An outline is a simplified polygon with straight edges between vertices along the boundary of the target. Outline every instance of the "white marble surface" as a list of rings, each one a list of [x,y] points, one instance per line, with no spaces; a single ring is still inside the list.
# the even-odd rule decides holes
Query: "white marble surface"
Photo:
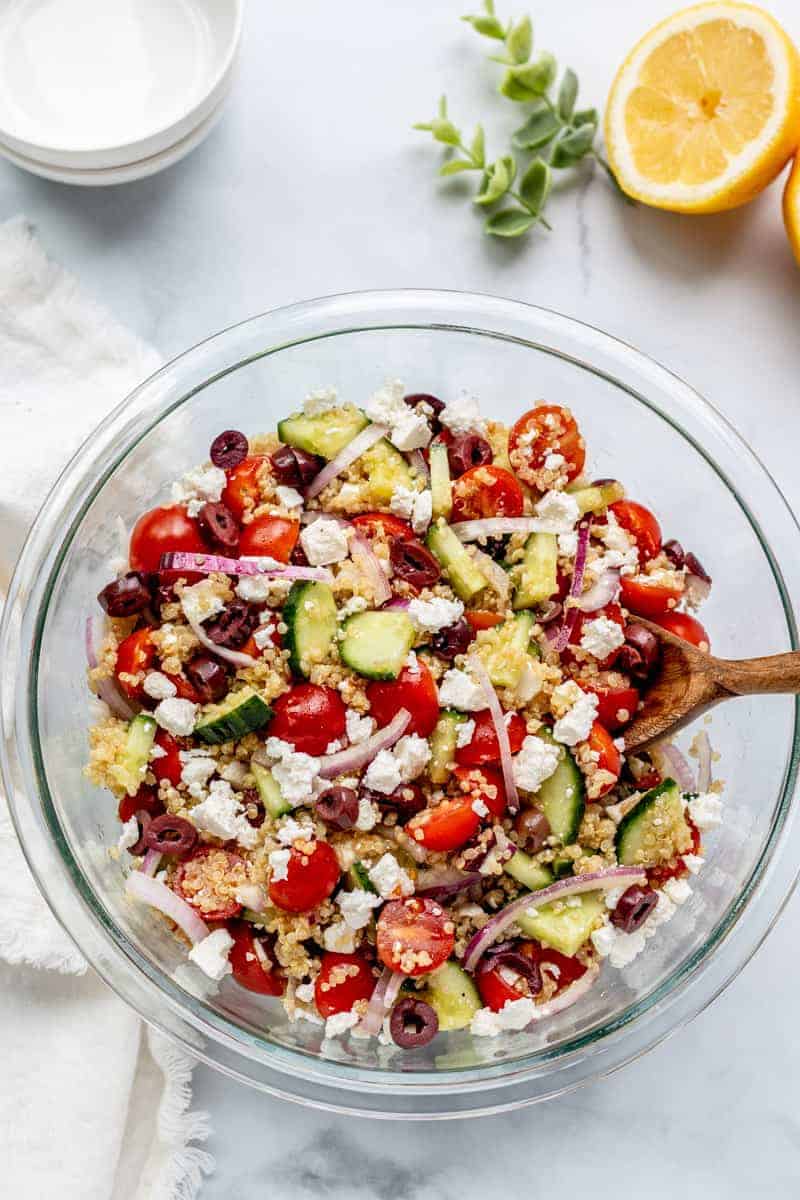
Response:
[[[453,115],[466,125],[492,107],[491,69],[481,64],[482,45],[457,19],[464,0],[350,0],[276,4],[250,0],[240,77],[225,118],[204,146],[166,174],[124,187],[91,191],[47,183],[0,163],[0,213],[28,212],[50,250],[128,323],[169,356],[229,323],[266,308],[310,296],[365,287],[427,286],[488,291],[540,303],[597,324],[648,352],[691,381],[730,417],[777,477],[793,503],[800,504],[796,423],[800,278],[784,239],[776,186],[748,209],[713,218],[681,218],[621,204],[601,178],[585,180],[551,203],[554,233],[527,243],[496,244],[484,239],[456,184],[443,189],[433,180],[437,152],[408,125],[430,115],[440,90],[448,90]],[[794,899],[767,945],[721,999],[688,1029],[614,1078],[571,1097],[506,1117],[423,1126],[340,1119],[287,1106],[250,1092],[201,1067],[196,1076],[197,1099],[213,1113],[218,1171],[203,1192],[204,1200],[268,1195],[284,1200],[320,1196],[338,1200],[477,1200],[501,1181],[524,1182],[528,1195],[588,1189],[600,1200],[645,1190],[652,1197],[795,1197],[800,1173],[800,1119],[795,1081],[800,1064],[795,1002],[800,976],[796,947],[800,902]],[[537,39],[579,70],[586,102],[601,104],[617,61],[640,32],[675,7],[671,0],[576,0],[536,7]],[[800,12],[794,0],[776,0],[769,6],[800,37]]]

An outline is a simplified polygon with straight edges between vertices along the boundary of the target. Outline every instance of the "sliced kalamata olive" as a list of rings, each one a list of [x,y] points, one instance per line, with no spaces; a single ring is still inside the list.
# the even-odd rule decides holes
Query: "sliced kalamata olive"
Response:
[[[241,794],[241,802],[244,810],[244,814],[250,825],[256,828],[260,828],[264,821],[266,815],[266,811],[257,789],[253,788],[247,788]]]
[[[359,801],[357,792],[353,789],[345,786],[336,785],[327,789],[317,797],[314,803],[314,813],[329,827],[340,830],[348,830],[353,828],[358,818],[359,812]]]
[[[633,933],[642,926],[658,903],[658,895],[654,890],[635,885],[626,890],[620,898],[611,914],[611,921],[613,925],[626,933]]]
[[[439,630],[431,636],[430,643],[432,648],[436,654],[448,661],[452,661],[456,656],[465,653],[475,635],[473,628],[465,618],[461,617],[454,623]]]
[[[404,824],[414,815],[426,808],[426,799],[420,787],[412,782],[402,785],[393,792],[389,794],[378,793],[369,789],[362,789],[361,794],[374,804],[388,807],[397,813],[399,823]]]
[[[240,649],[247,641],[258,623],[259,616],[257,611],[242,601],[234,600],[209,624],[205,628],[206,635],[216,644],[235,650]]]
[[[226,430],[217,436],[212,443],[210,450],[210,459],[215,466],[224,470],[230,470],[236,467],[247,457],[249,449],[248,438],[238,430]]]
[[[322,468],[324,464],[324,460],[319,457],[300,449],[294,448],[294,454],[300,478],[301,485],[306,486],[311,483]]]
[[[270,457],[273,474],[280,483],[286,486],[299,487],[307,486],[318,474],[323,464],[323,460],[319,457],[297,448],[281,445]]]
[[[421,393],[419,394],[410,394],[404,397],[404,401],[409,407],[416,409],[418,405],[424,405],[431,410],[430,416],[424,407],[421,411],[427,418],[433,434],[439,433],[441,426],[439,417],[445,406],[444,402],[432,395]]]
[[[685,556],[684,551],[680,543],[676,539],[671,539],[663,544],[662,548],[663,552],[676,569],[682,568],[685,561]]]
[[[397,539],[391,542],[390,553],[390,562],[395,576],[407,582],[417,590],[427,587],[432,587],[441,577],[441,569],[436,559],[427,548],[415,539],[401,540]]]
[[[710,585],[713,581],[697,558],[692,552],[686,553],[684,564],[688,572]]]
[[[222,553],[235,553],[238,548],[241,529],[236,519],[226,505],[219,502],[206,502],[197,515],[197,524],[202,537],[209,547]]]
[[[228,689],[228,675],[223,665],[208,654],[200,653],[185,664],[184,670],[186,677],[205,702],[212,702],[218,700],[224,696]]]
[[[197,841],[197,831],[191,823],[183,818],[167,813],[152,819],[144,832],[144,841],[148,849],[152,849],[162,853],[172,855],[179,858],[184,857],[192,851]]]
[[[395,1043],[402,1048],[412,1049],[426,1045],[433,1039],[438,1031],[439,1023],[437,1015],[433,1008],[422,1000],[409,996],[399,1000],[392,1010],[389,1023],[391,1035]]]
[[[464,433],[456,436],[448,447],[448,458],[451,472],[453,476],[460,476],[470,469],[479,466],[485,465],[492,462],[493,455],[490,443],[477,433]]]
[[[140,856],[145,854],[148,847],[146,836],[148,828],[153,819],[152,815],[146,809],[138,810],[135,815],[139,829],[139,838],[136,843],[129,847],[129,853],[133,856]]]
[[[522,847],[529,853],[536,853],[543,848],[551,834],[551,829],[547,818],[544,813],[532,808],[523,808],[516,816],[514,826]]]
[[[623,645],[618,651],[615,662],[615,669],[628,675],[633,679],[641,682],[646,680],[649,673],[643,658],[639,651],[633,645]]]
[[[104,611],[111,617],[127,617],[143,611],[150,604],[151,594],[145,577],[137,572],[130,572],[108,584],[96,597]]]
[[[529,995],[534,996],[540,993],[543,985],[539,965],[532,959],[514,948],[513,943],[509,946],[503,946],[494,953],[489,951],[486,956],[490,970],[502,966],[523,977],[528,985]]]
[[[508,545],[510,539],[509,535],[500,535],[486,538],[485,543],[481,541],[481,549],[495,561],[502,564],[506,557]]]
[[[292,551],[290,558],[291,564],[298,566],[307,566],[309,565],[307,557],[299,540]]]
[[[620,650],[616,663],[617,669],[624,671],[641,680],[646,679],[656,668],[660,660],[660,645],[656,636],[642,625],[632,622],[625,627],[625,644]]]

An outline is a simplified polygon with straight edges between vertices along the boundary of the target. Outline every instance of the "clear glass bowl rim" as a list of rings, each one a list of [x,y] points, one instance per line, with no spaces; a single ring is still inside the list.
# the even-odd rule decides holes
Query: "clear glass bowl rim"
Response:
[[[12,579],[0,634],[0,655],[17,669],[4,673],[2,716],[2,769],[13,819],[32,872],[53,913],[105,981],[147,1021],[182,1042],[191,1053],[246,1083],[302,1103],[361,1115],[418,1118],[476,1115],[536,1102],[613,1071],[652,1047],[706,1007],[743,967],[769,932],[796,884],[797,873],[786,851],[795,823],[792,803],[800,760],[800,704],[796,703],[792,745],[769,840],[745,887],[698,951],[658,986],[611,1021],[527,1059],[458,1071],[409,1075],[396,1071],[372,1072],[276,1046],[236,1026],[152,968],[107,917],[60,832],[37,739],[36,675],[49,588],[79,523],[108,478],[140,438],[191,396],[250,361],[318,338],[378,329],[440,328],[513,341],[559,356],[623,389],[673,425],[709,463],[734,496],[761,543],[781,595],[791,648],[797,648],[796,621],[790,595],[800,595],[800,570],[787,582],[764,532],[729,477],[704,448],[697,431],[707,426],[733,451],[737,470],[748,470],[750,485],[758,483],[784,544],[777,549],[786,565],[800,548],[800,529],[776,483],[727,420],[687,384],[629,345],[586,324],[543,308],[480,294],[422,290],[338,294],[272,310],[224,330],[172,360],[132,392],[87,439],[60,476],[34,523]],[[224,370],[205,373],[216,354],[248,345],[255,332],[265,348],[236,358]],[[679,402],[686,427],[638,389],[648,384]],[[26,612],[25,600],[38,590],[39,605]],[[8,677],[25,683],[17,692],[8,690]],[[26,645],[30,646],[30,667],[24,671]],[[409,1111],[415,1100],[426,1111]]]

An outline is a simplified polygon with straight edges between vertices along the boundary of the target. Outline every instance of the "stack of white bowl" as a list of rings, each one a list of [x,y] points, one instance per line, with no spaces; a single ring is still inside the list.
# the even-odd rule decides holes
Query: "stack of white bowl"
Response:
[[[243,0],[5,0],[0,7],[0,154],[17,166],[47,178],[88,187],[126,182],[150,175],[178,161],[203,140],[219,118],[231,85],[241,30]]]

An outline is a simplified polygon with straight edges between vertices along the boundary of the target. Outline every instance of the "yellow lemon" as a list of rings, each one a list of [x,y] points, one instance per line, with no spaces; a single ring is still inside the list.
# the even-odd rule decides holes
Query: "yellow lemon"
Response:
[[[796,259],[800,266],[800,151],[795,158],[784,190],[783,199],[783,209],[784,221],[789,240]]]
[[[704,3],[681,11],[656,26],[638,43],[623,64],[613,82],[606,111],[605,132],[609,160],[623,191],[647,204],[678,212],[716,212],[748,202],[773,180],[800,142],[800,59],[796,47],[773,17],[755,6],[728,1],[719,3]]]

